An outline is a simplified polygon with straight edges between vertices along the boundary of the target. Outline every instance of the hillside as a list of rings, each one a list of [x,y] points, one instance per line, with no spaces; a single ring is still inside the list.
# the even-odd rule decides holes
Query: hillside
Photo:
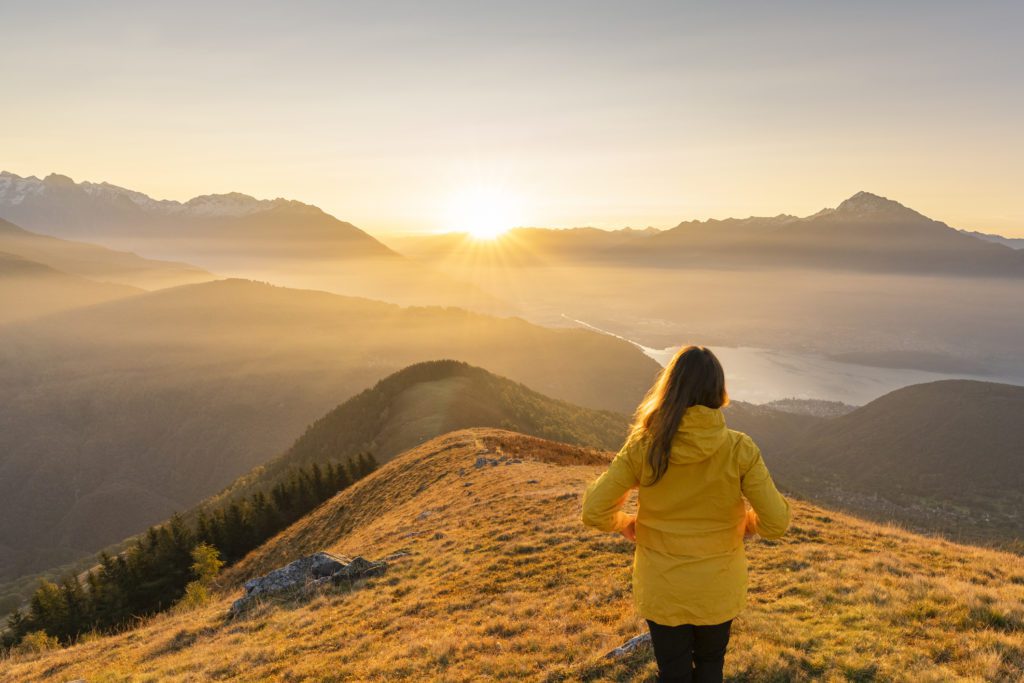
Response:
[[[438,360],[414,364],[390,375],[346,401],[311,424],[287,451],[238,480],[225,494],[232,497],[254,490],[265,490],[283,474],[296,467],[340,461],[365,451],[373,453],[378,463],[385,463],[398,454],[444,433],[470,427],[497,427],[553,440],[616,451],[624,440],[628,426],[628,418],[620,412],[588,409],[543,395],[524,385],[460,361]]]
[[[414,364],[384,378],[312,423],[287,451],[236,480],[228,489],[203,503],[203,507],[215,506],[225,498],[235,498],[269,488],[291,470],[317,463],[322,466],[368,451],[381,463],[432,438],[463,428],[494,427],[565,443],[618,451],[628,431],[629,417],[622,412],[589,409],[543,395],[522,384],[460,361],[438,360]],[[787,448],[821,423],[815,418],[736,401],[725,409],[730,426],[753,435],[766,453]]]
[[[132,253],[121,252],[90,244],[54,238],[30,232],[0,218],[0,251],[17,255],[67,273],[103,282],[119,284],[150,290],[213,280],[217,276],[190,265],[143,258]]]
[[[910,386],[888,394],[845,415],[826,421],[777,453],[778,477],[788,488],[830,505],[835,505],[877,519],[893,519],[965,540],[1003,541],[1024,551],[1024,436],[1024,387],[964,380],[950,380]]]
[[[139,294],[142,290],[125,285],[101,282],[59,271],[45,264],[32,261],[15,254],[6,253],[0,250],[0,324],[42,316],[75,308],[114,300]]]
[[[287,451],[236,479],[230,486],[183,513],[186,520],[194,520],[201,509],[208,513],[259,492],[265,493],[296,471],[316,463],[322,468],[364,452],[372,452],[378,462],[386,462],[394,455],[447,432],[466,427],[498,427],[536,436],[615,451],[620,447],[627,429],[628,417],[620,412],[588,409],[535,392],[524,385],[460,361],[442,360],[414,364],[382,379],[312,423]],[[819,422],[815,420],[736,401],[727,408],[729,424],[754,436],[767,454],[784,447]],[[0,583],[0,618],[6,609],[25,601],[38,584],[39,576],[26,576],[15,582]],[[47,570],[48,578],[56,580],[70,568]],[[79,571],[88,566],[94,555],[90,554],[77,564]]]
[[[289,447],[306,426],[332,408],[392,372],[425,359],[451,358],[473,363],[553,397],[598,410],[631,411],[659,367],[628,343],[586,331],[545,329],[515,318],[495,318],[447,308],[407,308],[375,301],[232,280],[169,289],[22,324],[0,331],[0,517],[25,521],[0,527],[0,578],[12,578],[63,563],[117,541],[198,502]]]
[[[489,428],[448,433],[405,453],[327,503],[253,553],[222,578],[222,591],[210,605],[188,613],[159,615],[126,634],[90,640],[69,649],[37,655],[19,655],[0,664],[3,680],[114,680],[135,676],[171,681],[205,679],[259,681],[523,680],[528,681],[649,680],[654,670],[649,648],[621,660],[602,659],[603,654],[644,630],[634,613],[629,590],[630,543],[586,528],[579,521],[580,495],[611,455]],[[789,533],[779,541],[748,541],[751,576],[749,606],[736,622],[726,664],[727,681],[890,680],[939,681],[1016,681],[1024,674],[1024,570],[1015,556],[926,538],[794,501],[794,521]],[[359,582],[354,590],[329,589],[309,600],[264,605],[237,621],[224,617],[243,580],[321,548],[375,559],[403,550],[410,555],[392,560],[385,575]]]

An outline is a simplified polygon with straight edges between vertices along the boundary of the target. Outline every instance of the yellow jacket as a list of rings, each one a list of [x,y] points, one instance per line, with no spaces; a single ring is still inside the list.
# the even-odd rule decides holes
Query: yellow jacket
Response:
[[[639,485],[653,478],[646,458],[648,438],[628,439],[605,472],[588,487],[583,498],[582,522],[604,531],[620,531],[633,517],[620,511],[631,489],[639,486],[633,577],[634,602],[641,617],[669,626],[684,624],[707,625],[722,623],[739,615],[746,603],[747,567],[743,538],[747,528],[765,538],[777,538],[787,530],[790,520],[789,504],[775,487],[756,444],[748,435],[726,428],[722,411],[698,405],[688,408],[673,439],[667,471],[655,485]],[[747,511],[744,498],[749,501],[754,510]]]

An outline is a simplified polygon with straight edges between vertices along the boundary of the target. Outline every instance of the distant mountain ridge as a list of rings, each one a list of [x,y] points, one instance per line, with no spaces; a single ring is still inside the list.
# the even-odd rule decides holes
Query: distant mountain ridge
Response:
[[[156,200],[143,193],[105,182],[95,183],[87,181],[76,183],[68,176],[53,173],[41,179],[34,176],[22,177],[6,171],[0,171],[0,204],[12,207],[31,205],[36,198],[56,188],[77,188],[98,202],[125,205],[130,202],[144,212],[168,215],[182,214],[204,216],[241,216],[291,202],[282,198],[271,200],[258,200],[250,196],[236,192],[198,196],[185,202],[170,200]]]
[[[578,227],[559,229],[536,227],[515,227],[491,240],[479,240],[467,233],[455,232],[434,234],[394,236],[387,238],[387,242],[400,253],[409,257],[431,261],[458,260],[471,253],[473,262],[487,263],[487,259],[492,257],[496,266],[523,266],[544,264],[556,260],[576,260],[605,254],[609,250],[641,241],[661,232],[658,228],[608,230],[591,227]]]
[[[18,254],[5,253],[0,242],[0,324],[15,322],[64,311],[78,307],[101,303],[142,293],[141,289],[121,284],[94,281],[81,276],[60,271],[46,264],[27,259]]]
[[[619,258],[653,265],[682,264],[690,265],[707,264],[722,267],[809,267],[871,272],[929,273],[953,275],[1015,277],[1024,276],[1024,253],[965,234],[888,198],[861,191],[836,206],[802,218],[785,215],[769,218],[685,223],[654,236],[643,245],[625,249]]]
[[[22,177],[6,171],[0,171],[0,210],[13,215],[24,215],[34,222],[40,220],[31,212],[39,210],[41,202],[60,198],[59,193],[66,193],[63,199],[88,198],[93,202],[90,208],[97,212],[105,212],[110,219],[124,219],[132,217],[132,207],[144,214],[159,216],[178,216],[210,218],[219,217],[240,217],[281,207],[323,213],[317,207],[294,200],[278,198],[272,200],[260,199],[238,192],[200,195],[184,202],[173,200],[157,200],[143,193],[106,182],[75,181],[68,176],[52,173],[41,179],[35,176]],[[82,216],[81,221],[95,220],[97,216]]]
[[[1024,249],[1024,238],[1012,238],[997,234],[976,231],[960,230],[963,232],[974,237],[1006,246],[1015,249]]]
[[[132,253],[117,251],[87,243],[61,239],[31,232],[0,218],[0,250],[46,265],[56,270],[102,282],[126,285],[144,289],[154,289],[213,280],[218,277],[192,265],[144,258]]]
[[[310,205],[287,199],[261,200],[236,192],[217,195],[201,195],[185,202],[154,199],[142,193],[108,183],[76,182],[64,175],[51,174],[41,179],[34,176],[23,177],[0,171],[0,216],[35,231],[54,236],[76,238],[163,257],[174,254],[224,257],[233,253],[268,256],[271,252],[283,257],[307,254],[312,250],[333,258],[372,257],[389,259],[398,256],[365,232]]]
[[[2,172],[0,176],[0,217],[30,230],[49,236],[85,241],[154,258],[191,263],[229,276],[263,280],[295,288],[325,290],[344,295],[368,297],[406,305],[452,305],[488,313],[514,314],[516,308],[494,295],[401,256],[368,233],[309,204],[289,199],[259,199],[237,192],[201,195],[184,202],[154,199],[143,193],[108,183],[76,182],[64,175],[51,174],[41,179]]]
[[[499,237],[494,243],[503,253],[502,264],[535,264],[554,261],[664,268],[822,268],[869,272],[928,273],[955,275],[1011,277],[1024,276],[1024,253],[951,227],[888,198],[861,190],[836,206],[805,217],[783,214],[776,216],[685,221],[666,230],[625,230],[516,228]],[[471,250],[486,251],[470,239],[444,234],[396,241],[396,249],[410,255],[435,259]]]

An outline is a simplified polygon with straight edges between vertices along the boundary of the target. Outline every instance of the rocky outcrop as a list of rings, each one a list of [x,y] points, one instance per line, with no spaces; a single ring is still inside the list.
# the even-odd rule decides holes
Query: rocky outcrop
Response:
[[[620,646],[605,654],[603,658],[621,658],[632,654],[642,647],[650,645],[651,641],[650,632],[633,637]]]
[[[345,585],[359,579],[382,574],[387,568],[387,561],[371,561],[361,557],[350,558],[323,552],[319,552],[274,570],[263,576],[249,580],[244,584],[245,594],[233,603],[228,616],[237,616],[265,598],[301,595],[326,584],[336,584]]]

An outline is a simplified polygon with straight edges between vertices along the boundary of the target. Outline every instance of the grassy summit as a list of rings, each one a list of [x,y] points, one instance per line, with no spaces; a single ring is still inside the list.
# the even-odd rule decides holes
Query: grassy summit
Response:
[[[611,454],[495,429],[468,429],[445,434],[407,452],[331,500],[250,555],[221,578],[221,591],[212,604],[189,613],[159,615],[129,633],[88,641],[65,650],[0,661],[0,678],[7,680],[288,680],[292,681],[395,680],[648,680],[654,672],[649,649],[618,662],[601,659],[604,653],[643,630],[628,593],[631,546],[618,536],[598,534],[578,523],[581,490],[601,470]],[[1018,556],[956,544],[858,520],[795,500],[793,527],[783,540],[748,542],[751,571],[750,605],[736,622],[725,674],[732,681],[813,680],[1016,681],[1024,674],[1024,568]],[[226,621],[224,615],[246,579],[319,549],[375,558],[406,549],[411,555],[393,561],[387,572],[350,591],[328,590],[310,600],[265,604],[242,620]]]
[[[416,363],[390,375],[344,402],[312,423],[287,451],[239,479],[224,492],[207,503],[239,495],[274,483],[294,467],[345,459],[361,452],[371,452],[380,463],[441,434],[469,427],[496,427],[579,445],[618,450],[628,431],[628,418],[621,413],[586,408],[539,393],[523,384],[461,361],[444,359]]]

